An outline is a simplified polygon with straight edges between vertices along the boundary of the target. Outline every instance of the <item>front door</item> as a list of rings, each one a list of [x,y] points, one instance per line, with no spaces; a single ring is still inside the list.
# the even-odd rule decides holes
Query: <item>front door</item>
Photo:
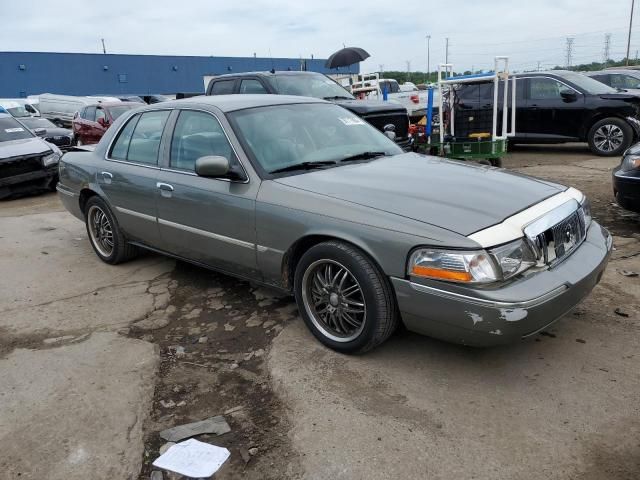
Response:
[[[157,222],[157,204],[158,190],[156,185],[159,168],[158,163],[162,134],[170,113],[169,109],[147,112],[133,116],[118,133],[109,151],[103,168],[98,171],[97,180],[114,212],[120,226],[128,238],[159,248],[159,234]]]
[[[548,77],[529,77],[527,105],[524,124],[529,138],[533,139],[566,141],[579,138],[584,110],[584,96],[578,92],[555,79]],[[561,94],[562,90],[571,90],[576,94],[575,99],[568,101],[563,98]]]
[[[161,239],[164,249],[174,254],[244,276],[257,278],[255,235],[255,200],[257,193],[256,186],[244,180],[240,181],[218,178],[204,178],[195,174],[195,163],[197,159],[206,156],[224,156],[233,164],[239,161],[218,119],[212,113],[190,110],[182,110],[176,120],[171,143],[167,146],[165,164],[159,173],[157,186],[160,193],[158,200],[158,221]]]

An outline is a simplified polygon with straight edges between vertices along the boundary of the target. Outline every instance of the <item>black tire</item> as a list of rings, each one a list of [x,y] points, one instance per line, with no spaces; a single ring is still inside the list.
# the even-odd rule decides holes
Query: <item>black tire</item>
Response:
[[[339,241],[327,241],[311,247],[301,258],[297,265],[294,278],[294,292],[300,313],[307,326],[316,338],[327,347],[342,353],[363,353],[383,343],[396,329],[399,321],[395,299],[387,278],[365,253],[353,246]],[[341,290],[320,293],[325,299],[326,309],[335,308],[335,317],[343,318],[344,312],[349,312],[345,315],[351,319],[350,305],[355,304],[346,298],[354,294],[341,295],[348,290],[358,286],[355,299],[362,299],[361,303],[363,311],[360,315],[362,320],[357,328],[350,324],[340,323],[354,328],[352,332],[346,330],[340,332],[324,322],[316,309],[312,302],[316,286],[316,274],[329,264],[338,269],[346,270],[349,275],[344,274],[352,286],[342,290],[344,280],[337,285],[343,274],[339,272],[335,274],[334,281],[328,286],[330,290],[335,287]],[[333,308],[329,306],[334,299],[336,304]],[[338,320],[334,320],[334,324],[338,326]]]
[[[127,261],[135,257],[138,253],[138,249],[134,246],[129,244],[122,233],[117,222],[110,209],[104,200],[97,196],[92,196],[87,202],[85,206],[85,223],[89,240],[94,251],[99,258],[106,263],[114,265]],[[104,215],[104,221],[108,222],[111,233],[111,241],[112,245],[109,249],[107,243],[100,243],[98,231],[89,224],[94,220],[98,214]],[[101,222],[100,230],[104,231],[108,229],[102,227],[107,224]]]
[[[620,156],[631,144],[633,140],[633,129],[626,121],[614,117],[610,117],[596,122],[591,128],[588,133],[587,141],[592,152],[599,156]]]
[[[503,164],[503,162],[501,158],[493,158],[489,160],[491,165],[495,167],[502,168]]]

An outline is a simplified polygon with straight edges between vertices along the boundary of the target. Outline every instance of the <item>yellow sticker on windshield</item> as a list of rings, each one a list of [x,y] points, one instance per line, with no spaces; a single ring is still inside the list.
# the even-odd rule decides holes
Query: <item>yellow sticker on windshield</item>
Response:
[[[342,117],[338,119],[344,124],[348,126],[357,125],[362,125],[366,123],[361,119],[356,117]]]

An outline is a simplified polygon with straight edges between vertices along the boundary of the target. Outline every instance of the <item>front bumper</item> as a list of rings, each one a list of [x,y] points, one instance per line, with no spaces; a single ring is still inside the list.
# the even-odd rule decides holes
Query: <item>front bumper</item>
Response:
[[[599,281],[608,262],[612,246],[612,238],[604,228],[593,222],[582,245],[565,260],[553,268],[532,273],[502,288],[493,290],[471,289],[434,281],[424,285],[413,283],[405,279],[391,278],[403,321],[409,330],[451,342],[475,346],[489,346],[514,342],[539,332],[563,316],[588,295]]]
[[[5,177],[0,179],[0,199],[13,194],[21,193],[39,189],[45,189],[50,187],[56,183],[58,178],[58,174],[57,165],[49,167]]]
[[[629,207],[634,210],[640,211],[640,170],[637,169],[624,172],[618,166],[613,173],[613,187],[616,198],[622,203],[625,208]]]

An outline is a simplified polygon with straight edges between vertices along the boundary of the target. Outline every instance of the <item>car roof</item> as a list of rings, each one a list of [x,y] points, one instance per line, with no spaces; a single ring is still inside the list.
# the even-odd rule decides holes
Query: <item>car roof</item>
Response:
[[[139,107],[141,104],[138,102],[134,102],[118,101],[116,102],[97,102],[93,104],[87,105],[85,106],[88,107],[98,106],[103,107],[115,107],[125,105],[125,106],[130,105],[135,107]]]
[[[213,106],[218,108],[224,112],[228,112],[251,108],[269,106],[294,104],[317,103],[332,103],[321,99],[310,97],[283,95],[259,94],[234,94],[228,95],[200,96],[177,100],[174,100],[153,105],[153,107],[159,108],[174,107],[199,105],[204,106]]]
[[[242,77],[249,76],[260,76],[267,77],[292,75],[323,75],[322,73],[309,71],[285,71],[280,70],[276,71],[258,71],[248,72],[234,73],[218,75],[213,76],[212,80],[222,79],[226,79]]]

